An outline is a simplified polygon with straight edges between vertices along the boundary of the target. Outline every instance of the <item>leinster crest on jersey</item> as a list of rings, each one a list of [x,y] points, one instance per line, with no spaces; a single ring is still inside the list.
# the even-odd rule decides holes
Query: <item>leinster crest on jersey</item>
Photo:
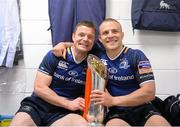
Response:
[[[120,58],[120,63],[119,68],[122,69],[128,69],[130,66],[127,59],[125,58],[121,59]]]

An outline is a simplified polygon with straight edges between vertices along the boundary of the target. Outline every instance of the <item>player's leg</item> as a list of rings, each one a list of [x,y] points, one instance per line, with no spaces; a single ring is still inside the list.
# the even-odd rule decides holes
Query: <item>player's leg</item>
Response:
[[[109,120],[106,124],[106,126],[130,126],[127,122],[123,120],[118,118],[116,118]]]
[[[153,115],[146,121],[145,126],[170,126],[170,125],[166,119],[159,115]]]
[[[30,115],[25,112],[18,112],[12,120],[10,124],[10,126],[36,126],[36,125],[32,119]]]
[[[53,126],[89,126],[89,123],[81,116],[77,114],[75,114],[71,113],[59,119],[50,125]]]

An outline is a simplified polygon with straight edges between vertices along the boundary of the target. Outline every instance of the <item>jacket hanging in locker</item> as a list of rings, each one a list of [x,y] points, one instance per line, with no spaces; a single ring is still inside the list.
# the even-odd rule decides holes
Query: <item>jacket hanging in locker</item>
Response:
[[[134,29],[149,30],[162,31],[166,31],[173,32],[180,31],[180,0],[132,0],[131,14],[131,18],[133,30]]]
[[[51,28],[52,42],[54,47],[57,43],[58,43],[62,41],[72,41],[72,34],[74,27],[79,21],[86,20],[93,21],[95,24],[97,29],[102,21],[105,19],[105,8],[106,4],[104,3],[107,1],[103,0],[49,0],[49,16]]]
[[[16,49],[16,45],[19,40],[20,30],[19,12],[17,2],[17,0],[0,0],[0,66],[12,67],[13,65]]]

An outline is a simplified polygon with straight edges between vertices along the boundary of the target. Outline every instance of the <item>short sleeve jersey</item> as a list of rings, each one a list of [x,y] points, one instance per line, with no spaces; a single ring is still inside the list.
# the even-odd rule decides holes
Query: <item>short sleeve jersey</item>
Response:
[[[97,56],[100,58],[107,67],[108,71],[108,79],[107,88],[111,95],[114,96],[118,96],[130,94],[132,92],[140,88],[140,86],[144,84],[146,82],[154,80],[154,78],[152,70],[151,65],[148,59],[144,54],[142,51],[125,47],[123,49],[117,57],[113,59],[110,59],[105,52],[99,52]]]
[[[86,74],[87,64],[86,59],[80,62],[79,63],[75,61],[73,54],[71,49],[68,49],[66,55],[67,53],[66,59],[64,59],[61,57],[56,57],[50,50],[44,58],[38,69],[39,71],[48,75],[52,76],[52,81],[50,85],[50,88],[54,91],[60,96],[65,97],[70,99],[74,99],[81,96],[82,98],[84,95],[85,84]]]

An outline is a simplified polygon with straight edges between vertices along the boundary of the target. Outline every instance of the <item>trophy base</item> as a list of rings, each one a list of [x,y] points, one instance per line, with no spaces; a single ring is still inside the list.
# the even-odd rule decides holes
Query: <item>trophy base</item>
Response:
[[[92,122],[90,123],[91,127],[104,127],[104,125],[102,123]]]

